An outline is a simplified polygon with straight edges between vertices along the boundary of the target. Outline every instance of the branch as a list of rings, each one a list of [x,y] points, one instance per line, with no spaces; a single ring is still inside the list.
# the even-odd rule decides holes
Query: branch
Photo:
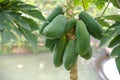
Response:
[[[102,14],[100,17],[102,17],[107,9],[110,3],[110,1],[109,1]]]
[[[82,0],[83,7],[84,11],[86,11],[84,1]]]

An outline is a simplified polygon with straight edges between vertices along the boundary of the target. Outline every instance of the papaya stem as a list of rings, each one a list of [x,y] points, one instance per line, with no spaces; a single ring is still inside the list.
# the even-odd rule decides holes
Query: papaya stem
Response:
[[[100,16],[102,17],[107,9],[110,3],[110,0],[107,5],[103,11],[102,15]]]
[[[82,0],[82,5],[85,12],[86,10],[85,5],[83,0]]]
[[[70,70],[70,80],[78,80],[78,75],[77,66],[77,62],[74,67]]]

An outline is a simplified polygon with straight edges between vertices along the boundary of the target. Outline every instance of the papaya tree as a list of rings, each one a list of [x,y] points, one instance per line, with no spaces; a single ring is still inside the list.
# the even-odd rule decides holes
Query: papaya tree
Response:
[[[90,44],[90,36],[92,36],[96,39],[101,41],[100,46],[100,47],[106,44],[107,43],[109,47],[113,47],[113,51],[111,52],[111,56],[115,57],[118,70],[120,73],[120,53],[119,55],[120,49],[120,16],[119,14],[115,15],[110,15],[104,16],[105,13],[110,4],[113,4],[113,7],[120,8],[120,1],[118,0],[67,0],[65,5],[63,6],[56,6],[53,10],[47,17],[46,20],[40,11],[38,11],[36,7],[28,4],[23,3],[22,1],[16,0],[0,0],[0,20],[1,18],[0,25],[0,30],[2,43],[7,42],[11,40],[16,40],[17,35],[18,36],[24,36],[28,41],[34,45],[37,44],[37,39],[36,35],[32,33],[35,30],[39,30],[39,33],[45,37],[45,46],[50,49],[50,50],[53,54],[53,62],[55,67],[59,67],[63,64],[66,70],[70,72],[70,80],[78,80],[77,67],[77,60],[79,56],[87,60],[91,58],[92,56],[92,47]],[[100,16],[98,16],[94,18],[89,12],[92,5],[96,6],[95,7],[98,11],[103,10]],[[32,18],[35,18],[43,21],[43,23],[40,28],[40,31],[38,26],[36,23]],[[110,24],[109,21],[113,21]],[[78,12],[76,12],[76,8]]]
[[[108,47],[112,47],[117,45],[118,46],[114,48],[111,54],[111,55],[116,57],[116,62],[118,70],[120,71],[119,63],[120,61],[119,57],[120,45],[119,46],[120,35],[119,31],[120,27],[119,20],[120,20],[119,15],[110,15],[104,16],[105,13],[109,5],[109,4],[113,4],[114,7],[118,8],[120,7],[119,4],[120,4],[119,0],[77,0],[67,0],[67,4],[63,7],[56,7],[50,15],[48,15],[47,22],[44,22],[42,26],[41,25],[40,33],[45,36],[46,39],[45,46],[50,49],[50,50],[53,54],[53,62],[56,67],[60,67],[63,64],[66,70],[68,70],[70,73],[70,80],[78,80],[77,71],[77,58],[80,56],[85,59],[90,59],[92,56],[92,49],[90,43],[90,36],[92,36],[96,39],[101,40],[100,47],[104,45],[105,43],[110,41],[110,43]],[[95,5],[98,10],[103,9],[101,16],[94,18],[89,14],[89,9],[91,5]],[[77,13],[75,13],[75,8],[80,6],[81,7],[83,8]],[[109,23],[108,19],[113,21],[113,23]]]

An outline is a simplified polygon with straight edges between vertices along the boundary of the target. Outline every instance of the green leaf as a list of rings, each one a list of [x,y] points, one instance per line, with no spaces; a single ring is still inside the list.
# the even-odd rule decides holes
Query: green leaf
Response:
[[[2,36],[2,41],[3,43],[7,43],[11,41],[12,40],[16,41],[17,40],[16,36],[10,31],[6,30],[1,33],[2,34],[1,38]]]
[[[105,5],[105,0],[96,0],[95,5],[96,5],[98,9],[102,9]]]
[[[29,10],[37,8],[36,7],[32,5],[28,4],[21,4],[23,5],[19,5],[18,7],[23,10]]]
[[[120,8],[120,0],[110,0],[110,1],[113,5],[114,6],[118,8]]]
[[[0,30],[2,30],[5,26],[5,17],[3,13],[4,12],[0,12]]]
[[[106,30],[103,34],[103,38],[102,38],[99,46],[101,47],[102,46],[109,42],[112,38],[120,34],[120,29],[110,28]]]
[[[39,29],[38,25],[33,19],[25,17],[22,17],[22,19],[26,21],[29,25],[31,29],[31,31],[38,30]]]
[[[0,3],[4,2],[4,0],[0,0]]]
[[[28,23],[24,20],[23,20],[21,15],[13,14],[10,15],[15,18],[15,22],[17,23],[22,27],[30,31],[31,31],[31,29]]]
[[[13,30],[20,38],[22,35],[22,34],[17,27],[14,27]]]
[[[27,40],[34,46],[36,46],[38,43],[38,39],[36,35],[32,33],[28,30],[25,29],[21,27],[22,28],[19,28],[20,31]]]
[[[120,22],[120,15],[110,15],[106,16],[103,16],[103,18],[110,20],[117,21],[115,22]]]
[[[116,64],[119,74],[120,74],[120,57],[117,57],[115,60]]]
[[[79,6],[81,4],[80,0],[74,0],[74,4],[75,6]]]
[[[110,41],[110,43],[108,47],[113,47],[118,44],[120,43],[120,34],[116,36]]]
[[[111,53],[111,56],[120,56],[120,45],[119,45],[113,49]]]
[[[103,19],[97,19],[98,22],[103,26],[109,27],[111,25],[108,23]]]
[[[23,13],[24,11],[24,13],[29,15],[35,18],[45,21],[45,18],[40,11],[36,10],[22,10]]]
[[[88,10],[89,6],[92,1],[93,0],[83,0],[84,2],[85,10]]]

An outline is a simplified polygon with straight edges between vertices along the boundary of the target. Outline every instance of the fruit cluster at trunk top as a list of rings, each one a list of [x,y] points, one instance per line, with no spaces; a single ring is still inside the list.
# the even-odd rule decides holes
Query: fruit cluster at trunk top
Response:
[[[82,58],[86,59],[90,59],[92,55],[92,49],[90,45],[90,35],[97,39],[101,39],[102,35],[101,35],[103,31],[101,25],[91,16],[87,13],[83,11],[84,12],[80,12],[79,16],[79,20],[78,20],[74,18],[67,19],[63,12],[63,11],[62,7],[59,6],[55,8],[48,17],[46,22],[44,22],[40,29],[40,33],[45,36],[45,46],[50,49],[50,50],[53,54],[53,62],[56,67],[58,67],[64,64],[64,67],[68,70],[69,70],[76,64],[78,56],[79,54]]]

